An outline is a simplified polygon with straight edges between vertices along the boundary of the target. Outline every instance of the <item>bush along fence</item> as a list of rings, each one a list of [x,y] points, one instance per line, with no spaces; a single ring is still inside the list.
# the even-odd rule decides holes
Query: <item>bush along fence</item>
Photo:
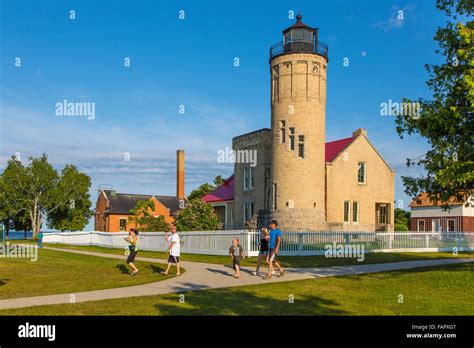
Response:
[[[355,232],[340,231],[336,232],[316,231],[298,232],[284,231],[279,255],[297,256],[324,255],[328,247],[363,248],[364,253],[379,252],[412,252],[459,251],[474,251],[474,233],[452,232],[433,233],[429,232],[407,232],[389,233]],[[219,231],[179,232],[181,239],[181,252],[186,253],[216,255],[227,255],[232,239],[238,237],[246,256],[258,256],[260,233],[256,231],[238,230],[228,231]],[[46,233],[43,239],[44,243],[54,243],[89,246],[98,246],[112,248],[127,248],[127,243],[123,240],[128,234],[124,232],[108,233],[110,232],[58,232]],[[167,243],[162,232],[142,232],[139,236],[139,246],[140,250],[161,251],[167,250]]]

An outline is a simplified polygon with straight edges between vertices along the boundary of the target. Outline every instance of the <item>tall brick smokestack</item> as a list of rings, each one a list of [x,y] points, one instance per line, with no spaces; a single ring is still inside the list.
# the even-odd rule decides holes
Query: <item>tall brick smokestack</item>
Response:
[[[185,194],[184,179],[185,181],[184,162],[184,150],[177,150],[177,162],[176,191],[176,195],[178,199],[183,199]]]

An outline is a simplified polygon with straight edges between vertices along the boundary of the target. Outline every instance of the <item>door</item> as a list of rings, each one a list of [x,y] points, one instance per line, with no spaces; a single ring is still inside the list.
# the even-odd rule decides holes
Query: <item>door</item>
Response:
[[[432,222],[432,232],[441,232],[441,228],[440,221],[439,219],[433,219]]]

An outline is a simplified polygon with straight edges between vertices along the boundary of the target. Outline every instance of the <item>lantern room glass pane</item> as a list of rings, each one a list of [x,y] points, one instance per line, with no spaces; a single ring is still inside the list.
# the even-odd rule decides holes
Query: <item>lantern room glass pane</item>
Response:
[[[303,39],[303,30],[297,29],[293,29],[291,32],[292,40],[295,41],[302,41]]]
[[[313,32],[309,30],[304,30],[304,36],[303,40],[307,42],[312,42],[313,40]]]

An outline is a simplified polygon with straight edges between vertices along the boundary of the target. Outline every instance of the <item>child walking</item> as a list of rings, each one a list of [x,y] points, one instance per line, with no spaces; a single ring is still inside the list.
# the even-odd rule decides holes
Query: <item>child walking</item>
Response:
[[[238,238],[234,238],[231,246],[229,249],[229,253],[231,257],[233,262],[234,275],[235,279],[240,277],[240,261],[243,257],[243,249],[241,245],[239,244],[239,240]]]

